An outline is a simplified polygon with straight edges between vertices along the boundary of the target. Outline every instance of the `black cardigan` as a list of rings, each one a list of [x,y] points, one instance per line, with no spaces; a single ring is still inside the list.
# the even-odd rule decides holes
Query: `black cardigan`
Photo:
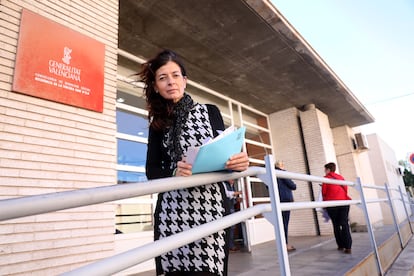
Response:
[[[163,135],[164,135],[163,131],[156,131],[150,127],[149,132],[147,153],[146,164],[146,175],[148,179],[154,179],[167,177],[171,177],[174,171],[170,167],[171,160],[167,153],[164,149],[162,145]],[[214,137],[218,135],[218,130],[224,130],[224,124],[223,119],[219,110],[217,106],[209,104],[206,104],[211,125],[213,132]]]

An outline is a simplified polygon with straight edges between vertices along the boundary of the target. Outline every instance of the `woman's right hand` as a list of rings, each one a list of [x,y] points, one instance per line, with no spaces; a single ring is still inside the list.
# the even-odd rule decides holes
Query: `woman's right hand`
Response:
[[[175,174],[175,176],[191,176],[192,174],[192,165],[187,163],[183,160],[177,162],[177,166]]]

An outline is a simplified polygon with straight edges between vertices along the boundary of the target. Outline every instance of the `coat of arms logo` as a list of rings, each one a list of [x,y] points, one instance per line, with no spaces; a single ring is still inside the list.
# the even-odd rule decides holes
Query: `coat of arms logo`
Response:
[[[71,55],[70,55],[72,51],[73,50],[67,47],[64,47],[64,54],[62,60],[65,64],[69,65],[70,63]]]

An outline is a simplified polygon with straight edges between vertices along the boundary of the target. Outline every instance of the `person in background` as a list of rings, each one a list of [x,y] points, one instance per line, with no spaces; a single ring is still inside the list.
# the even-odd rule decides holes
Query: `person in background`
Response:
[[[144,94],[147,104],[149,124],[149,132],[146,165],[146,174],[148,179],[154,179],[168,177],[192,176],[191,165],[185,162],[185,153],[189,147],[201,145],[204,140],[218,135],[218,131],[224,130],[224,124],[219,109],[214,105],[196,103],[185,91],[187,80],[187,73],[183,64],[177,54],[170,50],[164,50],[144,64],[141,71],[138,75],[144,83]],[[159,240],[197,226],[220,218],[225,215],[224,201],[226,196],[222,183],[213,183],[190,188],[172,190],[159,193],[154,214],[154,239]],[[228,253],[225,237],[225,231],[221,230],[204,238],[200,239],[156,257],[156,275],[221,275],[227,275],[227,267]],[[226,163],[226,170],[242,171],[248,168],[249,163],[247,153],[241,152],[232,156]],[[174,186],[174,181],[169,182]]]
[[[225,186],[224,186],[226,193],[227,198],[226,202],[229,214],[231,214],[235,212],[235,206],[238,201],[241,200],[240,195],[243,193],[240,191],[236,191],[236,190],[235,186],[237,181],[233,179],[224,182]],[[228,243],[229,251],[231,252],[235,252],[240,250],[239,248],[235,246],[234,239],[234,235],[236,227],[236,225],[232,225],[229,230]]]
[[[296,185],[291,179],[277,178],[277,182],[279,191],[280,202],[294,202],[292,190],[296,190]],[[282,211],[283,224],[284,228],[286,243],[288,253],[289,252],[296,250],[296,248],[288,243],[288,228],[290,217],[290,211]],[[279,170],[285,170],[284,167],[284,162],[282,161],[277,161],[275,165],[275,168]]]
[[[342,206],[327,207],[326,209],[330,218],[332,222],[334,233],[335,239],[338,247],[337,249],[347,254],[351,254],[352,239],[350,231],[349,223],[348,219],[350,206],[346,205]],[[351,200],[347,193],[348,188],[346,185],[342,185],[330,184],[322,183],[322,196],[324,201],[335,200]],[[336,164],[332,162],[324,165],[326,176],[325,174],[325,178],[335,179],[340,180],[345,180],[342,176],[336,173]]]

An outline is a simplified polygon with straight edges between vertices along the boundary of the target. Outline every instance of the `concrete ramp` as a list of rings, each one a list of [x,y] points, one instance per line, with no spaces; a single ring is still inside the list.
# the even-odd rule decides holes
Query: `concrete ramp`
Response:
[[[320,275],[338,276],[347,275],[357,276],[361,275],[379,275],[375,257],[372,249],[368,232],[352,233],[353,243],[352,254],[346,254],[338,250],[333,236],[311,236],[289,237],[289,243],[295,246],[297,250],[289,253],[289,259],[291,275],[309,276]],[[414,261],[414,242],[409,225],[406,223],[400,226],[404,248],[404,252],[394,226],[390,225],[375,228],[374,233],[381,261],[381,265],[384,273],[388,271],[388,275],[396,276],[407,275],[413,275]],[[280,271],[276,247],[276,243],[273,241],[253,246],[251,252],[245,252],[241,250],[230,254],[229,259],[229,276],[259,276],[280,275]],[[137,276],[151,276],[155,275],[155,270],[137,274]]]

